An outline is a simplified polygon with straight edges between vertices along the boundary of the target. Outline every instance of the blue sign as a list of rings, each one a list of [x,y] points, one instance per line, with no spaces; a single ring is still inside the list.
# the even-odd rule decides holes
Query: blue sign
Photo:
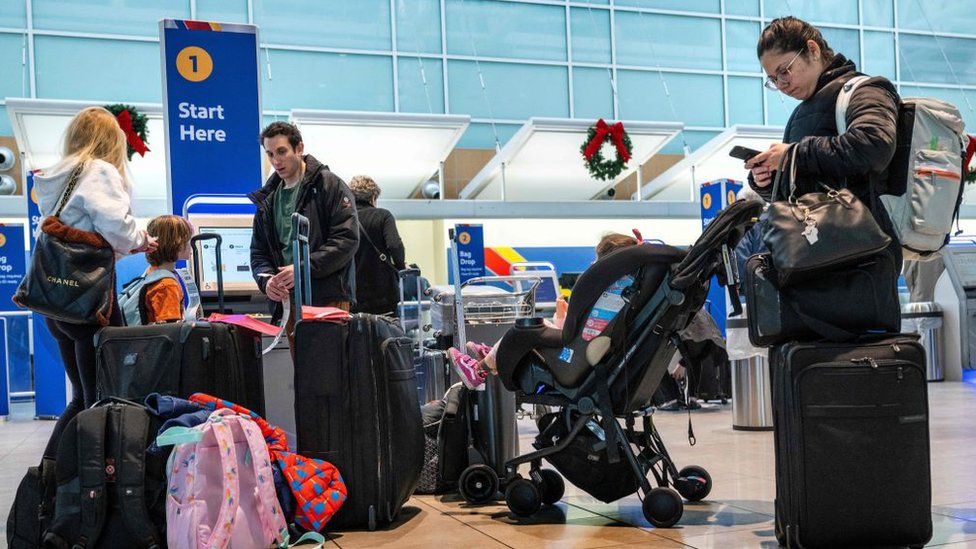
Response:
[[[720,211],[736,200],[737,193],[742,189],[742,183],[732,180],[722,179],[702,184],[700,189],[702,230],[713,221]],[[713,277],[706,304],[706,309],[712,316],[723,335],[725,334],[726,319],[729,311],[729,306],[725,287],[718,284],[717,280]]]
[[[33,314],[32,317],[33,327],[34,383],[35,401],[35,417],[50,418],[59,416],[65,409],[67,401],[67,393],[66,376],[57,342],[50,332],[42,315]],[[27,204],[30,246],[32,250],[35,243],[35,236],[40,223],[41,215],[34,188],[33,174],[27,174]]]
[[[162,73],[168,171],[170,187],[170,210],[180,215],[188,199],[197,193],[244,195],[262,185],[259,140],[261,118],[259,88],[257,26],[167,19],[160,22],[161,47],[164,63]]]
[[[704,229],[716,217],[719,212],[733,202],[734,202],[738,193],[742,188],[742,183],[732,180],[722,179],[710,182],[704,183],[700,187],[702,229]]]
[[[459,225],[455,226],[457,245],[459,272],[461,284],[472,278],[481,277],[486,275],[483,229],[482,225]]]
[[[8,311],[19,310],[12,301],[13,295],[20,284],[26,272],[25,234],[23,225],[19,224],[5,225],[0,223],[0,311]]]

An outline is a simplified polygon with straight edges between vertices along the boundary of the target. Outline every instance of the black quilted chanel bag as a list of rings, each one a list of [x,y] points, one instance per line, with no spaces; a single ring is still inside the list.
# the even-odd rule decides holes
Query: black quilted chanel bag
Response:
[[[28,271],[13,298],[17,305],[56,320],[70,323],[108,325],[112,310],[115,281],[115,253],[100,234],[69,227],[58,218],[76,186],[84,166],[80,163],[70,176],[56,212],[44,220],[33,250]]]

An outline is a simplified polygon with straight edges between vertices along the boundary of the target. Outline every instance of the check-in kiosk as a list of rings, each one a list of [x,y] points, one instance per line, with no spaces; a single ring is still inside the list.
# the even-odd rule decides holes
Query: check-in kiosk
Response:
[[[198,234],[209,233],[221,235],[221,268],[225,297],[225,308],[234,313],[264,315],[269,314],[267,299],[260,291],[251,274],[250,265],[250,250],[253,216],[248,214],[189,214],[188,219],[194,226]],[[216,242],[212,240],[200,242],[196,251],[200,256],[200,292],[205,310],[214,310],[217,297],[217,265],[215,247]]]
[[[976,369],[976,240],[955,240],[943,249],[941,261],[945,263],[945,270],[938,279],[935,286],[935,302],[939,304],[944,313],[945,377],[946,381],[962,381],[963,370]]]

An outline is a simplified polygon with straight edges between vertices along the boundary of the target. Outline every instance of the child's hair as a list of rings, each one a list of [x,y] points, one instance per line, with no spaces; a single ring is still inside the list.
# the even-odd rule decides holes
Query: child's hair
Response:
[[[618,233],[609,233],[604,235],[596,247],[596,253],[597,259],[601,259],[608,254],[619,249],[637,245],[639,242],[635,237]]]
[[[155,218],[150,221],[147,228],[147,233],[158,239],[158,248],[153,252],[146,252],[146,258],[150,265],[155,266],[178,260],[181,252],[188,244],[192,236],[192,232],[189,224],[184,218],[174,215],[164,215]]]

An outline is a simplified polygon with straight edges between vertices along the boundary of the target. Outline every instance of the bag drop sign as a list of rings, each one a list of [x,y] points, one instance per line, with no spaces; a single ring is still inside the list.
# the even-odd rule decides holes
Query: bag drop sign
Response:
[[[13,303],[12,298],[26,272],[25,230],[23,225],[15,224],[9,225],[0,225],[0,311],[11,311],[19,309]]]
[[[460,280],[462,283],[473,278],[486,276],[485,261],[483,226],[458,224],[455,228],[457,235],[457,249]]]

